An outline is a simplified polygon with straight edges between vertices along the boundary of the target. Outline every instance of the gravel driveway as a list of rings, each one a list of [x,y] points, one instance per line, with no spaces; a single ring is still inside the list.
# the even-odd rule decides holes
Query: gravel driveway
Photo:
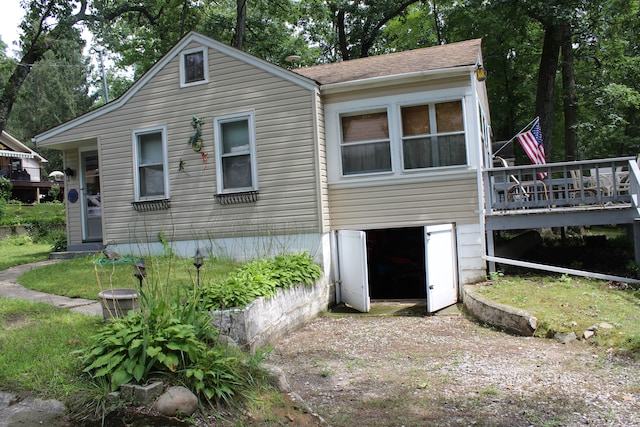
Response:
[[[337,426],[544,426],[640,426],[640,362],[578,341],[565,345],[552,340],[512,336],[477,324],[455,310],[448,310],[447,314],[430,317],[411,316],[325,315],[276,343],[268,362],[280,366],[286,374],[291,388],[330,425]]]

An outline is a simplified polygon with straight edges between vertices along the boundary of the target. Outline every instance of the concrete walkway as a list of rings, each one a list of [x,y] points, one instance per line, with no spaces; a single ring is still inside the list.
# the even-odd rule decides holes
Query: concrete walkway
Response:
[[[26,288],[18,284],[17,278],[22,274],[33,269],[57,263],[60,260],[49,260],[11,267],[0,272],[0,297],[8,298],[21,299],[37,302],[47,303],[62,308],[67,308],[73,311],[89,315],[102,316],[102,310],[100,301],[77,298],[72,298],[35,291]]]

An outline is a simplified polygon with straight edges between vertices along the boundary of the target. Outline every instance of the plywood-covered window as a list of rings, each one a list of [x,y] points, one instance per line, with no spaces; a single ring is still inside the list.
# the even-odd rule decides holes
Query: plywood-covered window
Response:
[[[235,115],[223,116],[215,119],[216,130],[215,134],[216,144],[217,179],[218,193],[222,194],[227,193],[253,191],[258,190],[254,122],[252,113],[244,113]]]
[[[467,164],[464,128],[462,102],[457,100],[455,101],[401,107],[403,168],[406,170],[457,165],[463,165]]]
[[[168,168],[166,138],[166,131],[164,127],[159,128],[152,128],[134,131],[133,135],[135,167],[135,193],[136,201],[152,200],[157,199],[165,199],[169,197],[168,184]]]
[[[204,47],[200,48],[192,49],[182,52],[180,65],[181,85],[182,87],[194,85],[208,82],[208,59],[207,50]]]
[[[341,120],[341,158],[343,175],[348,175],[392,171],[388,117],[386,110],[352,115],[342,115]]]

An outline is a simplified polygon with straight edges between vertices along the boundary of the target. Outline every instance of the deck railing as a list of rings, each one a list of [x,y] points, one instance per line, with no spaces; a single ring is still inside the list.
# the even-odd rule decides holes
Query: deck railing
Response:
[[[484,171],[485,199],[487,214],[509,211],[529,209],[556,208],[625,203],[632,203],[634,207],[638,207],[637,195],[640,188],[640,171],[634,157],[604,159],[521,166],[493,167]]]

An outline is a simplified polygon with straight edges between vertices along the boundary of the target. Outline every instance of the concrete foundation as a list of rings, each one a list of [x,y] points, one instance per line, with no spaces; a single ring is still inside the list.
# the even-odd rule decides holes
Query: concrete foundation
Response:
[[[246,307],[226,310],[219,310],[211,312],[213,325],[218,328],[221,334],[229,336],[245,349],[252,350],[266,345],[305,324],[327,309],[334,299],[327,277],[323,277],[312,286],[300,285],[285,290],[279,289],[274,297],[268,298],[260,297]]]
[[[477,291],[478,285],[468,285],[464,287],[464,305],[471,315],[483,322],[515,334],[526,336],[532,336],[537,328],[537,320],[533,313],[523,310],[518,309],[491,301],[480,296]]]

